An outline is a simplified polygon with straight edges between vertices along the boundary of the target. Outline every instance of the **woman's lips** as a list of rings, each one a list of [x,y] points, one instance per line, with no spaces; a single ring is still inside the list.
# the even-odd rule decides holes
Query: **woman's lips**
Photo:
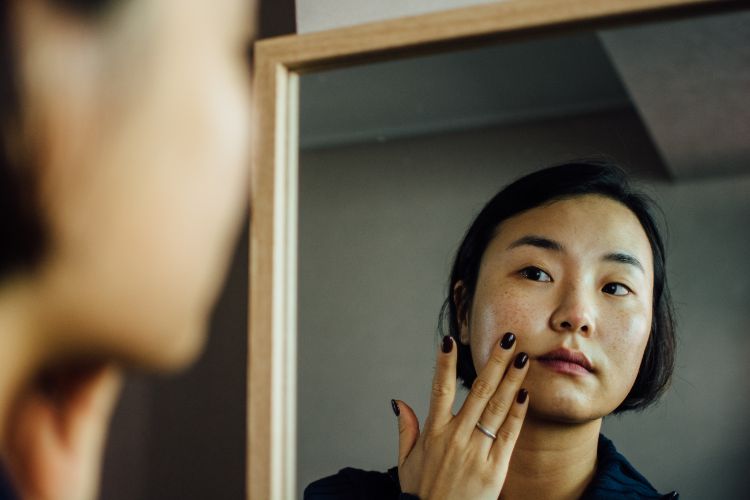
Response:
[[[537,360],[540,364],[557,372],[575,375],[585,375],[593,372],[593,367],[591,363],[583,353],[563,348],[560,348],[538,357]]]

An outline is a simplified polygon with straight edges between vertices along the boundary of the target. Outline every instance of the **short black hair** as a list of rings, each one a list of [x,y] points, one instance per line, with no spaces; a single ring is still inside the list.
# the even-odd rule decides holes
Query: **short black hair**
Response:
[[[0,4],[0,281],[12,274],[33,268],[40,262],[49,246],[49,232],[42,214],[39,196],[39,166],[35,164],[37,151],[32,150],[34,144],[25,144],[22,135],[23,113],[18,71],[18,47],[15,38],[17,34],[11,25],[13,2],[3,0]],[[118,0],[47,0],[52,4],[86,17],[93,17],[104,14],[112,6],[122,2]]]
[[[11,15],[9,2],[3,2],[0,6],[0,280],[18,270],[32,266],[37,263],[43,252],[46,232],[44,230],[36,194],[35,177],[23,147],[21,135],[21,106],[18,82],[16,49],[13,38],[14,31],[10,23]]]
[[[468,389],[477,376],[469,346],[460,343],[458,310],[470,310],[476,288],[481,260],[498,227],[504,220],[536,207],[560,200],[586,195],[600,195],[622,203],[636,215],[648,238],[653,255],[654,277],[652,323],[647,344],[635,382],[625,400],[615,409],[614,413],[635,409],[642,409],[656,401],[668,386],[673,372],[675,345],[675,325],[673,308],[667,284],[665,247],[655,216],[658,208],[652,199],[633,187],[625,171],[609,159],[573,161],[540,170],[525,176],[506,186],[489,201],[474,220],[463,238],[455,257],[445,300],[440,315],[441,332],[445,323],[458,348],[457,376]],[[461,304],[454,303],[454,287],[461,280],[465,289]]]

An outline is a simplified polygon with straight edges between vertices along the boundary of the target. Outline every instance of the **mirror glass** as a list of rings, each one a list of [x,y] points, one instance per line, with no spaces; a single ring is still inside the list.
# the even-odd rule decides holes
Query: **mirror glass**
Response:
[[[750,16],[745,12],[643,24],[603,31],[573,32],[307,74],[300,79],[298,374],[298,432],[297,483],[299,498],[306,484],[348,466],[381,471],[396,465],[398,431],[388,400],[396,397],[409,403],[422,420],[427,411],[438,334],[438,321],[454,252],[477,211],[506,183],[530,171],[571,159],[606,156],[628,168],[663,209],[668,223],[668,274],[678,319],[678,348],[673,385],[660,403],[645,412],[606,418],[603,431],[659,491],[679,490],[688,498],[741,498],[750,464],[749,389],[750,260],[750,141]]]

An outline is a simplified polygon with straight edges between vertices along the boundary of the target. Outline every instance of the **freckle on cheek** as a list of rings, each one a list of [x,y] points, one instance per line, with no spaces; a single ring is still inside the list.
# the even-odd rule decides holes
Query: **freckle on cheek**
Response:
[[[489,358],[491,351],[507,331],[511,331],[517,335],[527,329],[522,326],[527,324],[533,313],[523,302],[523,298],[508,292],[503,292],[499,297],[495,297],[490,303],[478,303],[474,311],[474,316],[471,326],[471,350],[477,372],[485,365]]]

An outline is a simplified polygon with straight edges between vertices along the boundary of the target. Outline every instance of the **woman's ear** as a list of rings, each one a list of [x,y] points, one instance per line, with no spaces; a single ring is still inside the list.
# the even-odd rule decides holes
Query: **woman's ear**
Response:
[[[470,337],[469,330],[469,319],[467,297],[467,290],[462,281],[458,281],[454,286],[452,299],[456,308],[457,317],[457,321],[459,329],[459,334],[460,342],[465,345],[469,344]]]

